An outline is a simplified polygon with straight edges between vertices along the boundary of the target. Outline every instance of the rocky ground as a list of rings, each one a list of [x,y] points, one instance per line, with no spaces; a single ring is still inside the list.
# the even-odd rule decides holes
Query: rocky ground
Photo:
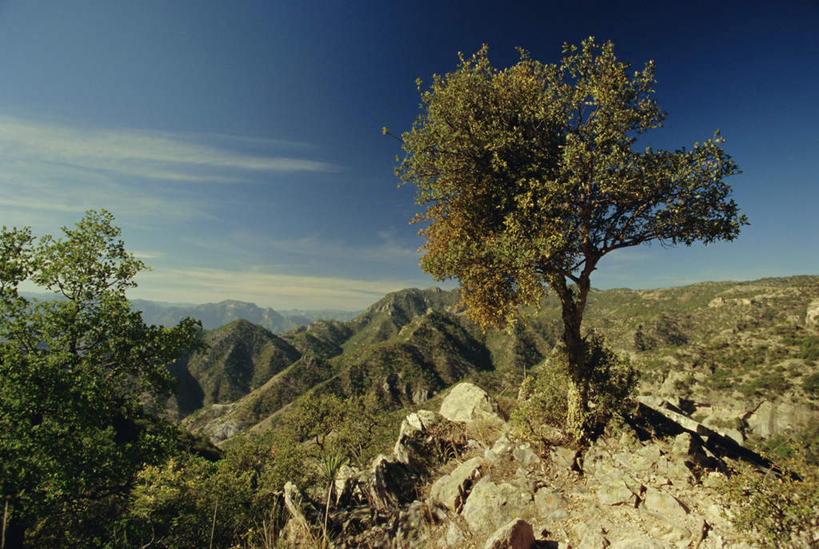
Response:
[[[336,547],[520,548],[543,547],[570,548],[689,548],[756,547],[732,527],[726,507],[717,492],[729,459],[741,459],[764,467],[761,457],[727,437],[696,421],[672,404],[659,398],[642,398],[634,427],[622,424],[581,452],[554,445],[546,453],[514,438],[492,399],[476,385],[460,383],[445,397],[438,412],[423,410],[409,415],[403,422],[392,456],[378,456],[367,471],[344,467],[337,478],[329,523]],[[322,509],[288,484],[283,498],[291,516],[284,539],[295,547],[317,537]]]

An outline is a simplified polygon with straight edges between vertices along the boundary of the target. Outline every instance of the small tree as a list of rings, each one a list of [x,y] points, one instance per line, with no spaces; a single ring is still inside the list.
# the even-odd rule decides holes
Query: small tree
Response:
[[[653,241],[670,244],[733,240],[746,220],[730,197],[730,187],[722,181],[739,170],[722,148],[718,135],[687,150],[633,150],[637,135],[660,126],[665,116],[653,99],[654,65],[649,61],[641,71],[629,72],[629,66],[617,60],[610,41],[600,46],[590,37],[579,46],[564,45],[560,64],[542,64],[521,50],[519,63],[500,71],[491,66],[486,45],[468,60],[461,55],[458,70],[443,76],[435,75],[430,90],[421,91],[422,111],[411,130],[402,135],[404,154],[395,171],[404,182],[417,185],[417,203],[427,209],[412,221],[425,223],[422,268],[439,279],[458,278],[470,316],[484,328],[512,324],[522,305],[538,304],[550,288],[561,300],[565,343],[570,366],[567,429],[578,437],[585,435],[589,381],[594,375],[585,359],[581,325],[592,274],[601,258],[615,250]]]
[[[153,400],[170,390],[173,382],[166,366],[198,343],[197,326],[190,318],[171,329],[145,325],[139,313],[131,310],[124,292],[135,285],[133,278],[145,265],[126,250],[110,213],[90,211],[74,228],[64,227],[62,240],[46,236],[36,241],[28,229],[6,229],[0,230],[0,487],[6,511],[4,533],[6,546],[20,546],[26,531],[70,543],[69,533],[83,532],[77,539],[90,546],[101,546],[105,540],[111,505],[126,495],[137,472],[144,464],[163,460],[175,444],[176,429],[146,413]],[[57,294],[53,299],[39,302],[24,298],[17,289],[25,281]]]

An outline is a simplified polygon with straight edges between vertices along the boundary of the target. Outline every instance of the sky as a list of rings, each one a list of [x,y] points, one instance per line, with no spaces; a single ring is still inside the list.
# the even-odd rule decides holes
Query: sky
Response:
[[[734,242],[671,248],[654,245],[621,250],[603,258],[591,281],[596,288],[655,288],[712,280],[742,280],[798,274],[819,274],[819,102],[819,3],[815,1],[741,2],[492,2],[238,1],[234,2],[77,0],[70,2],[0,0],[0,226],[31,226],[36,234],[54,233],[80,219],[87,208],[106,209],[114,214],[128,248],[153,268],[139,275],[131,297],[173,302],[201,303],[237,299],[280,309],[361,309],[393,290],[438,284],[418,268],[420,238],[409,220],[418,210],[410,186],[398,187],[393,171],[401,144],[381,134],[382,125],[399,135],[418,117],[420,100],[414,81],[456,70],[459,50],[468,55],[487,43],[494,66],[505,67],[516,62],[518,45],[543,62],[558,62],[563,42],[578,43],[589,35],[614,42],[616,56],[638,68],[652,58],[657,66],[656,100],[668,114],[664,127],[648,134],[653,146],[675,149],[708,139],[719,128],[742,174],[729,178],[735,200],[751,222]]]

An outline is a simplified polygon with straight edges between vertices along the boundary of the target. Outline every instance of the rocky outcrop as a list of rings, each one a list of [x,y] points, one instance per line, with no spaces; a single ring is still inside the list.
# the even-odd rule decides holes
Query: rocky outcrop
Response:
[[[498,413],[497,405],[484,390],[471,383],[459,383],[453,387],[441,404],[440,413],[445,419],[455,422],[469,423],[482,420],[498,423],[504,423]]]
[[[752,433],[765,438],[775,435],[782,434],[790,430],[795,430],[805,426],[815,417],[816,413],[806,406],[792,404],[788,402],[782,402],[775,404],[769,401],[763,401],[745,420],[749,429]]]
[[[678,429],[674,437],[641,442],[632,428],[599,439],[579,456],[576,450],[554,446],[544,455],[529,444],[513,438],[506,429],[494,440],[467,439],[468,425],[484,414],[493,414],[502,422],[491,399],[473,386],[463,386],[439,413],[423,410],[406,416],[391,456],[379,455],[365,471],[344,467],[338,476],[336,507],[329,517],[339,547],[427,548],[438,547],[530,548],[537,546],[606,548],[745,547],[727,519],[713,488],[722,476],[721,444],[740,446],[679,412],[663,408],[640,407],[645,420],[658,422],[654,427],[666,433]],[[285,490],[285,505],[292,517],[290,530],[310,531],[310,519],[292,486]],[[644,432],[648,425],[635,424]]]

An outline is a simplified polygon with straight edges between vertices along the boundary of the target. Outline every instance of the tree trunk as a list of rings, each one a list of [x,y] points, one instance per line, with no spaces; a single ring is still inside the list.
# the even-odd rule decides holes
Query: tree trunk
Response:
[[[575,441],[582,441],[587,437],[589,430],[588,384],[588,380],[576,380],[570,376],[567,392],[567,410],[566,431]]]
[[[581,278],[576,294],[567,285],[564,277],[555,277],[551,282],[552,287],[561,299],[562,317],[564,328],[562,339],[566,349],[568,363],[569,385],[567,389],[567,421],[566,428],[568,432],[576,441],[583,441],[589,433],[589,408],[588,403],[590,374],[586,360],[585,344],[581,334],[581,324],[587,295],[590,287],[587,278]]]

